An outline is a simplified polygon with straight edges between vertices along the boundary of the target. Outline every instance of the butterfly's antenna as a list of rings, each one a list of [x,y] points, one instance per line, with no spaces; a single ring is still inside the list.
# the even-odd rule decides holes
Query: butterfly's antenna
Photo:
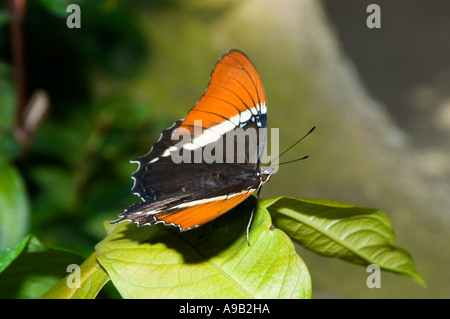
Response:
[[[278,166],[281,165],[287,164],[295,162],[309,158],[309,157],[307,154],[306,156],[285,162],[279,163]],[[270,166],[266,166],[269,167],[275,167],[275,165],[268,165]],[[259,190],[262,188],[262,186],[261,186]],[[259,195],[259,191],[258,192],[258,197]]]
[[[288,151],[291,149],[315,130],[316,127],[314,125],[308,132],[293,144],[281,153],[274,161],[276,161],[278,159]],[[307,158],[308,157],[305,157],[301,158],[293,161],[296,161]],[[285,164],[288,163],[287,161]]]
[[[277,165],[282,165],[291,163],[295,162],[309,158],[309,156],[307,155],[305,156],[304,156],[300,158],[293,160],[288,161],[286,162],[280,163]]]

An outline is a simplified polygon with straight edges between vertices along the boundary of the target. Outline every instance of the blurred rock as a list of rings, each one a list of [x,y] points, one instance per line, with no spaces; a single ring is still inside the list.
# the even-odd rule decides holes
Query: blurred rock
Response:
[[[364,297],[406,298],[415,297],[449,297],[450,272],[446,264],[450,258],[448,229],[450,225],[450,187],[448,175],[448,155],[445,151],[433,149],[428,153],[417,147],[412,135],[400,128],[389,112],[389,107],[372,97],[361,79],[359,71],[343,51],[335,32],[320,2],[312,0],[261,0],[237,1],[229,6],[224,3],[211,9],[204,0],[200,0],[173,11],[169,10],[145,17],[145,26],[151,30],[154,53],[146,82],[151,88],[151,98],[159,107],[169,106],[167,113],[181,118],[202,94],[207,82],[205,78],[220,55],[232,48],[240,49],[247,53],[259,70],[265,89],[269,106],[269,127],[280,127],[281,150],[289,146],[316,124],[317,130],[287,155],[285,161],[308,154],[311,159],[280,167],[279,171],[262,190],[262,197],[273,197],[283,195],[329,199],[365,206],[376,207],[384,211],[391,219],[398,238],[396,244],[412,253],[418,269],[429,286],[425,289],[408,279],[383,272],[381,289],[368,289],[365,283],[367,275],[364,267],[350,265],[342,261],[316,256],[299,248],[299,253],[308,265],[313,281],[313,297],[359,298]],[[434,87],[425,87],[413,93],[418,108],[427,107],[427,100],[434,97]],[[205,11],[212,10],[217,14],[211,19],[200,19],[194,13],[201,7]],[[443,127],[447,127],[447,107],[443,104],[438,117]],[[364,19],[354,28],[366,28]],[[389,46],[379,49],[385,54],[389,54]],[[365,11],[356,13],[364,18]],[[182,73],[178,79],[170,78]]]

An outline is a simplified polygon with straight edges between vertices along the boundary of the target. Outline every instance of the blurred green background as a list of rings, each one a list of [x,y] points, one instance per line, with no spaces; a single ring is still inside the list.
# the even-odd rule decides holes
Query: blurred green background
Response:
[[[22,25],[24,92],[18,93],[16,48],[11,5],[26,1],[3,1],[0,11],[0,250],[9,246],[31,232],[46,245],[74,250],[86,257],[104,236],[103,221],[113,219],[138,198],[130,193],[132,182],[130,175],[137,167],[128,161],[146,153],[162,131],[178,119],[183,118],[205,90],[212,68],[222,54],[233,48],[242,50],[250,57],[260,72],[269,105],[269,127],[280,128],[280,149],[286,148],[315,125],[318,129],[285,157],[285,161],[310,154],[310,159],[281,167],[262,191],[262,197],[290,196],[327,199],[382,209],[392,221],[397,235],[397,245],[409,251],[428,286],[423,288],[406,278],[383,272],[380,289],[367,289],[365,268],[318,256],[298,247],[298,252],[308,265],[313,281],[313,298],[448,298],[450,294],[449,248],[450,204],[450,60],[450,44],[445,40],[450,23],[443,13],[450,10],[449,3],[434,1],[432,10],[425,0],[390,2],[380,1],[248,0],[244,1],[118,0],[28,0]],[[379,3],[382,11],[382,29],[367,29],[368,3]],[[81,29],[69,29],[66,25],[67,5],[75,2],[81,7]],[[39,119],[46,104],[49,109],[36,129],[29,123]],[[19,126],[32,128],[24,139]],[[22,110],[18,108],[21,97],[27,102]]]

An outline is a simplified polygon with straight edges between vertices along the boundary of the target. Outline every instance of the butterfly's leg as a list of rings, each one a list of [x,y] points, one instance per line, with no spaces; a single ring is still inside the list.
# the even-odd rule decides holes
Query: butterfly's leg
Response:
[[[251,225],[254,214],[256,207],[255,205],[254,208],[252,210],[249,221],[247,227],[247,243],[250,248],[250,245],[249,238]]]
[[[260,194],[262,187],[263,186],[259,187],[259,188],[257,192],[257,197],[259,201],[260,199]]]
[[[259,196],[257,201],[253,196],[250,196],[248,199],[252,205],[253,207],[250,217],[247,227],[247,243],[250,248],[249,235],[250,237],[250,230],[253,218],[259,202]]]

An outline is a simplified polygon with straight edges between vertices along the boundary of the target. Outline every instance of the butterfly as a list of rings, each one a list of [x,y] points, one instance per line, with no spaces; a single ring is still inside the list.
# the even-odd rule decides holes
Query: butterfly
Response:
[[[177,121],[169,128],[163,131],[148,153],[131,161],[138,164],[138,168],[131,176],[134,181],[132,192],[143,200],[128,207],[114,223],[130,221],[140,226],[161,223],[174,225],[183,231],[200,226],[222,215],[246,199],[268,180],[273,171],[273,167],[260,165],[266,137],[267,119],[267,108],[263,86],[255,66],[243,52],[233,49],[222,56],[213,69],[207,89],[185,118]],[[253,133],[252,143],[250,134],[241,139],[237,132]],[[182,136],[191,137],[183,141]]]

